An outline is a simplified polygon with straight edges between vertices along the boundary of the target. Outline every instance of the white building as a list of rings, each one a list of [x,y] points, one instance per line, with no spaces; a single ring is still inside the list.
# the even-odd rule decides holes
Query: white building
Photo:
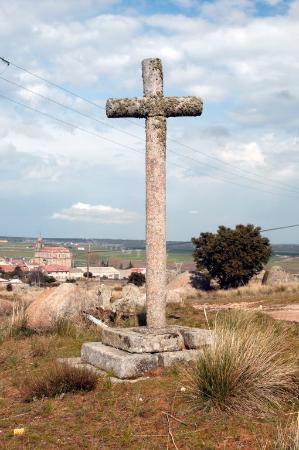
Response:
[[[89,268],[89,272],[91,272],[94,277],[98,277],[106,279],[112,279],[116,280],[121,278],[120,273],[121,272],[113,267],[108,267],[90,266]],[[83,273],[88,271],[86,266],[84,267],[79,267],[75,268],[78,270],[79,269],[83,271]]]

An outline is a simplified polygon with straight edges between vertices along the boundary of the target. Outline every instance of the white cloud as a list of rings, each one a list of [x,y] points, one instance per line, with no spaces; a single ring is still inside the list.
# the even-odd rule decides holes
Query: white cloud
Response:
[[[115,208],[111,206],[101,204],[95,205],[79,202],[66,209],[65,209],[60,212],[54,212],[52,215],[52,219],[66,220],[68,221],[91,222],[95,222],[107,224],[126,224],[135,222],[140,217],[135,212],[131,212],[120,208]]]
[[[280,6],[278,0],[218,0],[214,1],[172,0],[177,5],[192,8],[192,15],[161,13],[156,6],[156,14],[144,15],[146,2],[137,2],[133,12],[120,0],[61,0],[53,9],[53,0],[11,0],[1,5],[2,25],[0,29],[0,40],[5,43],[5,57],[54,82],[58,83],[103,106],[107,97],[142,95],[141,59],[152,56],[163,57],[165,93],[173,95],[202,95],[204,102],[203,116],[198,118],[172,119],[168,121],[169,135],[195,149],[195,153],[169,141],[168,162],[175,161],[180,167],[169,166],[168,179],[170,184],[169,197],[175,199],[170,205],[170,215],[180,199],[186,211],[192,211],[199,191],[205,193],[205,202],[209,204],[227,188],[231,199],[235,193],[233,186],[225,185],[221,175],[242,184],[242,175],[234,175],[231,167],[210,159],[200,152],[243,169],[250,175],[258,175],[266,184],[270,178],[298,185],[299,155],[298,127],[299,85],[298,43],[299,39],[299,0]],[[35,189],[36,195],[49,195],[50,210],[68,217],[69,225],[76,220],[98,222],[110,214],[95,210],[98,192],[105,192],[105,203],[124,205],[123,218],[139,194],[142,199],[135,208],[139,211],[143,209],[144,165],[144,135],[143,120],[138,128],[127,121],[107,119],[104,111],[64,93],[10,66],[3,75],[40,93],[102,120],[116,128],[107,127],[64,110],[0,80],[0,91],[13,98],[114,141],[110,142],[68,127],[0,99],[0,120],[2,196]],[[258,8],[265,2],[276,8],[276,15],[259,17]],[[240,204],[232,202],[226,211],[231,220],[239,221]],[[260,192],[250,191],[252,210],[247,203],[249,217],[257,207]],[[77,198],[89,199],[85,209],[75,208]],[[277,203],[271,200],[267,206],[275,212]],[[183,156],[175,157],[170,153],[173,147]],[[175,217],[170,227],[179,229]],[[196,158],[198,163],[188,160],[184,156]],[[140,223],[139,235],[143,236],[143,229]],[[121,144],[135,148],[139,154]],[[63,205],[74,205],[63,211]],[[295,208],[289,206],[290,217]],[[189,221],[196,220],[190,212]],[[122,130],[137,136],[125,135]],[[51,196],[55,189],[58,197]],[[3,183],[10,183],[8,190]]]
[[[232,148],[227,146],[222,152],[223,159],[226,161],[238,161],[246,163],[249,166],[253,167],[265,164],[265,158],[261,149],[256,142],[250,142],[240,146],[239,148]]]

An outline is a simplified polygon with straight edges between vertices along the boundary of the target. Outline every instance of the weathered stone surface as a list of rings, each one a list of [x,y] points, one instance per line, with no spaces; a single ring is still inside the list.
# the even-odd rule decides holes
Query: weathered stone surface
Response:
[[[197,360],[200,356],[203,350],[187,350],[170,352],[152,353],[145,353],[141,354],[131,353],[108,346],[98,342],[91,342],[83,344],[81,351],[81,363],[86,364],[90,364],[121,379],[127,379],[141,377],[149,371],[160,367],[162,368],[181,363],[186,363]]]
[[[184,340],[182,335],[177,329],[168,328],[155,330],[144,327],[138,327],[134,328],[107,328],[102,330],[102,342],[107,345],[133,353],[148,353],[165,352],[182,350],[184,347]]]
[[[73,283],[65,283],[56,288],[50,288],[43,291],[37,299],[32,302],[26,310],[26,314],[28,319],[28,325],[32,328],[47,328],[51,326],[53,322],[60,318],[72,319],[77,317],[81,312],[81,311],[95,308],[98,304],[98,296],[95,292],[85,287],[80,287]]]
[[[112,295],[112,291],[111,287],[104,284],[101,284],[98,292],[99,298],[99,306],[103,308],[104,309],[110,309],[111,307],[111,303],[110,305]]]
[[[211,344],[213,339],[214,333],[213,331],[205,329],[193,328],[185,328],[181,330],[181,331],[184,341],[185,347],[189,349],[199,349],[207,345]]]
[[[87,343],[84,343],[81,350],[81,358],[83,363],[88,363],[105,371],[110,372],[119,378],[133,378],[141,376],[148,371],[158,367],[158,358],[157,354],[143,353],[145,354],[133,354],[108,346],[98,342],[91,342]]]
[[[177,291],[176,289],[174,290],[167,291],[166,296],[166,303],[174,303],[179,304],[183,303],[183,299],[181,294],[178,289]]]
[[[282,267],[278,266],[272,266],[270,270],[265,272],[262,280],[262,284],[273,286],[278,285],[283,283],[287,283],[295,281],[297,281],[296,277],[292,274],[285,271]]]
[[[112,310],[119,310],[131,312],[135,312],[137,309],[141,309],[145,307],[146,301],[145,293],[142,292],[138,287],[133,284],[127,284],[122,291],[122,298],[115,301],[112,305]]]
[[[184,350],[182,351],[166,352],[160,353],[158,354],[159,362],[159,366],[162,367],[169,367],[176,364],[185,363],[193,361],[195,361],[199,358],[202,353],[202,350]]]
[[[106,113],[108,117],[146,117],[146,265],[147,269],[146,273],[147,281],[146,285],[147,319],[148,326],[154,328],[162,328],[166,326],[166,118],[180,116],[196,116],[202,114],[202,100],[198,97],[163,97],[163,75],[161,59],[155,58],[149,58],[142,61],[142,70],[144,94],[143,98],[108,99],[106,106]]]
[[[88,363],[83,363],[81,357],[71,357],[69,358],[57,358],[57,362],[62,364],[66,364],[72,367],[80,368],[84,368],[89,370],[95,373],[100,377],[104,377],[108,375],[107,372],[104,371]],[[122,379],[111,376],[109,376],[109,378],[112,384],[119,384],[121,383],[134,384],[137,382],[145,380],[149,378],[148,376],[143,377],[139,377],[135,379]]]

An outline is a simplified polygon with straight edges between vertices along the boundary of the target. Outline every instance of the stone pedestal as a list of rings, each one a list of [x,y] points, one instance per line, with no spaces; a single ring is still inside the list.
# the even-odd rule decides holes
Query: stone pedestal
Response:
[[[102,342],[94,342],[84,343],[81,350],[81,359],[82,363],[86,363],[105,371],[121,379],[127,379],[141,377],[145,375],[153,369],[167,367],[178,363],[194,361],[199,357],[204,347],[212,342],[213,336],[213,332],[209,330],[194,328],[175,326],[177,327],[168,327],[161,329],[151,329],[146,327],[126,328],[108,328],[103,330],[102,337]]]

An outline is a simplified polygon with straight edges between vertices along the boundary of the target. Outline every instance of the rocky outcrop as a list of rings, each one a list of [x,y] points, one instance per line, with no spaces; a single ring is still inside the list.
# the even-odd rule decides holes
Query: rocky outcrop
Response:
[[[279,284],[292,282],[297,281],[297,279],[293,274],[289,273],[282,269],[282,267],[278,266],[272,266],[270,270],[266,270],[263,276],[262,283],[262,284],[266,285],[270,285],[270,286]]]
[[[99,306],[104,309],[111,309],[111,305],[112,291],[111,287],[104,284],[101,284],[98,292],[99,298]]]
[[[146,296],[143,290],[133,284],[127,284],[122,291],[122,298],[115,301],[112,305],[112,309],[116,311],[119,310],[124,310],[129,312],[133,312],[137,310],[137,309],[141,309],[145,307],[146,300]]]
[[[69,283],[65,283],[56,288],[50,288],[34,301],[29,306],[26,310],[26,314],[28,321],[28,326],[32,328],[49,328],[58,318],[75,319],[84,310],[94,309],[99,303],[99,298],[97,293],[87,288],[77,286],[76,284]]]

